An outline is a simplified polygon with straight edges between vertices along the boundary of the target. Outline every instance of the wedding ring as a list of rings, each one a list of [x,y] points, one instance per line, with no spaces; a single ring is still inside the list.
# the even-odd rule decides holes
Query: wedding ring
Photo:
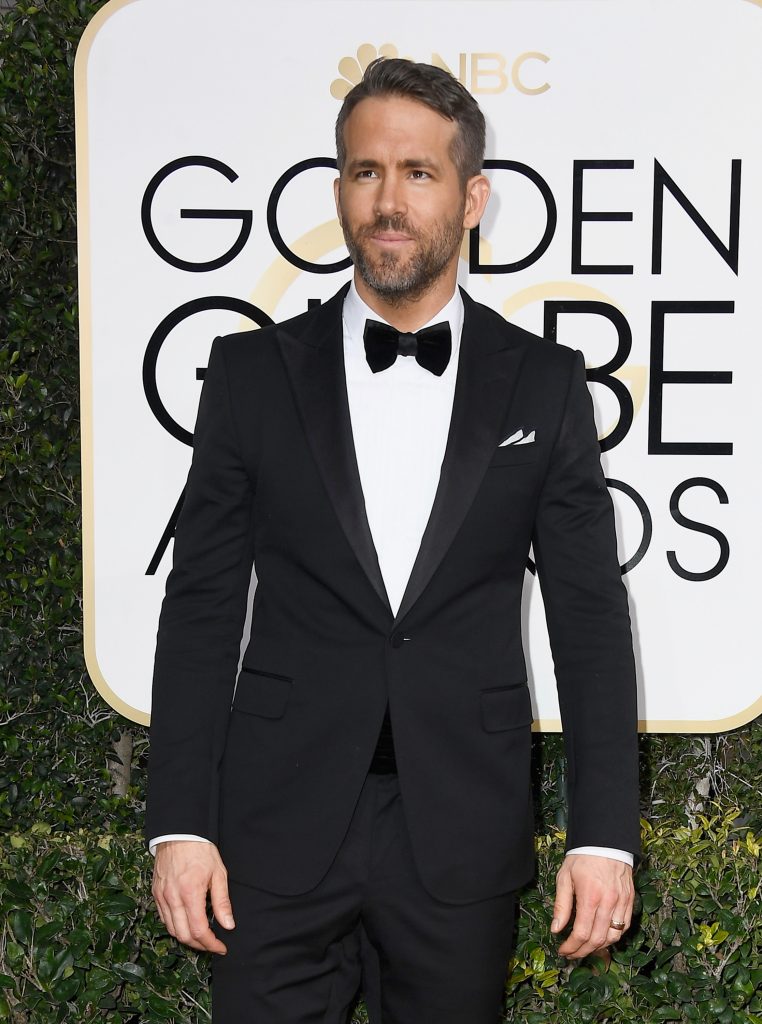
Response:
[[[619,931],[623,931],[626,926],[626,922],[620,921],[611,920],[610,927],[614,929]]]

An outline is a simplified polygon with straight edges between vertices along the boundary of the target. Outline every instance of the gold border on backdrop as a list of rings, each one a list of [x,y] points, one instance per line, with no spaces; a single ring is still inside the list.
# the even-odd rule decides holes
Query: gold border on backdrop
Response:
[[[84,649],[87,670],[97,690],[110,706],[127,718],[139,724],[149,725],[150,715],[126,703],[109,686],[98,664],[96,651],[93,427],[92,314],[87,68],[90,51],[97,35],[107,20],[123,8],[141,0],[109,0],[87,25],[76,52],[74,74],[78,239],[78,254],[81,434]],[[740,727],[762,714],[762,694],[756,701],[735,715],[723,719],[698,721],[642,719],[639,723],[640,731],[646,733],[720,733]],[[283,295],[300,273],[278,258],[254,288],[253,295]],[[337,225],[330,222],[310,231],[300,241],[317,253],[334,248]],[[561,283],[564,290],[570,287],[570,282],[537,284],[507,299],[502,313],[509,314]],[[537,719],[532,727],[535,732],[561,732],[560,719]],[[636,392],[641,390],[640,374],[636,372],[632,383]],[[762,0],[744,0],[761,8]],[[629,367],[629,371],[642,371],[642,367]]]
[[[96,14],[86,27],[76,51],[74,70],[78,260],[78,300],[79,322],[82,503],[83,600],[84,653],[87,670],[96,689],[111,707],[127,718],[147,726],[151,720],[148,714],[126,703],[109,686],[97,661],[95,623],[95,555],[94,532],[92,329],[91,260],[87,67],[91,48],[98,33],[108,19],[121,9],[140,0],[110,0]]]
[[[666,733],[719,734],[733,730],[749,723],[762,714],[762,695],[755,702],[736,714],[723,719],[713,720],[696,720],[690,721],[646,719],[639,720],[638,729],[640,733]],[[560,719],[537,719],[532,726],[532,732],[562,732],[562,725]]]

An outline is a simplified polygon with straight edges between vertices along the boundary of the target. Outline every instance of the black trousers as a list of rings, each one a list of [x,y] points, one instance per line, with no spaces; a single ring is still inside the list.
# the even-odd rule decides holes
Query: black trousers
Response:
[[[497,1024],[501,1015],[506,971],[512,945],[515,897],[512,893],[465,905],[450,905],[432,898],[419,880],[413,860],[396,775],[368,775],[345,838],[329,871],[314,890],[298,896],[283,897],[231,881],[229,890],[237,927],[229,933],[214,922],[212,927],[228,948],[228,955],[212,957],[212,1024],[346,1024],[361,983],[372,1024]]]

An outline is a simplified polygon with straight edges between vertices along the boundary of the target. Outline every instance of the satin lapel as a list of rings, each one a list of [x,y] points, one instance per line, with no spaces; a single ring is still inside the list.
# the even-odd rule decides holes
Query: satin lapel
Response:
[[[468,511],[499,440],[499,431],[513,396],[524,349],[512,340],[510,326],[496,331],[494,319],[464,293],[464,323],[450,426],[438,487],[419,550],[394,625],[402,620],[422,593],[445,555]]]
[[[354,446],[346,387],[343,353],[342,308],[346,287],[316,311],[304,331],[291,333],[286,326],[278,330],[280,345],[308,442],[343,530],[353,551],[379,597],[391,615],[391,610],[367,518]]]

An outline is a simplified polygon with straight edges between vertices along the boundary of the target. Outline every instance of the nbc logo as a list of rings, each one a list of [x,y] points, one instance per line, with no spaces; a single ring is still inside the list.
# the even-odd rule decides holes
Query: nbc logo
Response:
[[[460,52],[450,66],[437,52],[430,54],[430,63],[450,72],[474,94],[500,94],[511,88],[524,95],[535,96],[546,92],[551,86],[530,62],[548,63],[551,57],[537,51],[526,51],[510,61],[502,54],[494,52],[468,53]],[[377,48],[369,43],[363,43],[358,48],[355,56],[345,56],[338,63],[338,71],[341,77],[334,79],[330,86],[331,95],[338,100],[343,100],[352,87],[360,81],[368,65],[378,57],[394,58],[400,56],[397,47],[391,43],[384,43]]]

